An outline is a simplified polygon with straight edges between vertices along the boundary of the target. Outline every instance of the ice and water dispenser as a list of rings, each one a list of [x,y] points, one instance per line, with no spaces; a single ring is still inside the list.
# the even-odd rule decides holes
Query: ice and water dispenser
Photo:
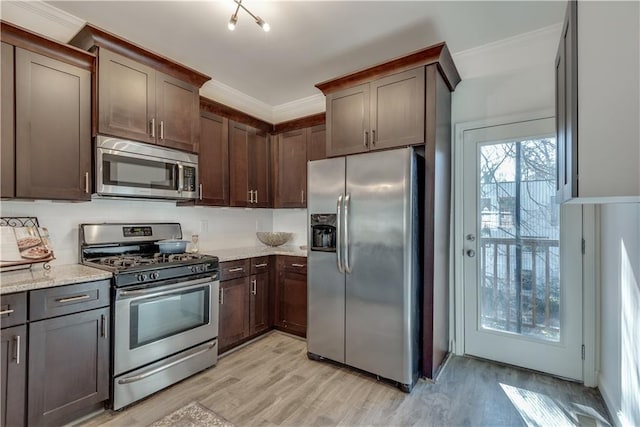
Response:
[[[336,232],[336,214],[311,214],[311,244],[310,250],[314,251],[335,252],[337,239]]]

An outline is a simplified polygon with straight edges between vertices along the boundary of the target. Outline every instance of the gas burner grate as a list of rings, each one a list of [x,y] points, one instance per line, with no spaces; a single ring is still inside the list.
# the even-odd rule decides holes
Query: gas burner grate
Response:
[[[156,262],[160,263],[175,262],[181,262],[201,259],[203,257],[200,254],[188,253],[170,254],[156,253],[153,258]]]
[[[140,256],[130,256],[113,256],[102,258],[98,261],[100,264],[108,266],[124,268],[137,266],[144,265],[156,264],[158,260],[154,258],[147,258]]]

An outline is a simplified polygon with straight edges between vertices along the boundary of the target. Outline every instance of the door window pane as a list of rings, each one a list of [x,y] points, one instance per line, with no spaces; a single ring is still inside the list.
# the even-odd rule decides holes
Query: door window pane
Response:
[[[555,202],[556,174],[556,138],[543,138],[538,139],[484,144],[479,149],[478,205],[480,210],[479,307],[481,328],[515,333],[552,341],[560,341],[560,278],[558,206]]]

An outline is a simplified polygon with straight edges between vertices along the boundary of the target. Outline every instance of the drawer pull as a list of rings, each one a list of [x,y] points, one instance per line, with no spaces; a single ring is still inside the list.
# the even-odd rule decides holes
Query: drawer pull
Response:
[[[11,309],[6,309],[8,310],[4,310],[0,311],[0,315],[7,315],[13,313],[14,313],[15,310]]]
[[[234,272],[244,271],[244,267],[238,267],[236,268],[232,268],[227,271],[231,273]]]
[[[78,295],[80,296],[75,296],[66,298],[62,298],[56,299],[56,302],[61,303],[74,302],[89,299],[92,297],[89,295]]]
[[[262,268],[267,266],[269,264],[267,263],[263,263],[259,264],[256,264],[255,267],[258,268]]]
[[[293,267],[300,268],[306,267],[305,266],[305,264],[300,264],[294,263],[290,265]]]

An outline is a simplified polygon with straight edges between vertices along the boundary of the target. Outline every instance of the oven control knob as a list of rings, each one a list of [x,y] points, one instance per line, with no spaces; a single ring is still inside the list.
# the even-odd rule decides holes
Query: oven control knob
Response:
[[[155,272],[151,272],[153,273],[150,273],[149,277],[151,278],[149,279],[157,280],[159,277],[159,273]]]
[[[138,274],[137,276],[137,280],[140,282],[142,282],[146,280],[147,278],[146,274]]]

